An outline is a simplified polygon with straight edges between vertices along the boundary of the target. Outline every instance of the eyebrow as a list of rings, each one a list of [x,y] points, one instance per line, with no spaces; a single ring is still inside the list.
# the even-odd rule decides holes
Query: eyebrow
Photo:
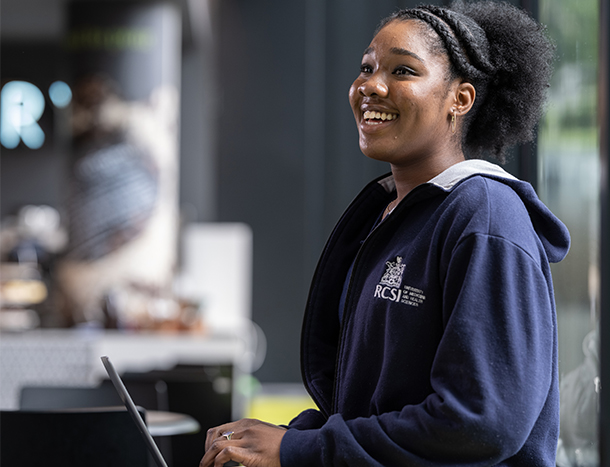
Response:
[[[389,52],[396,55],[400,55],[412,57],[418,60],[423,63],[424,61],[423,59],[416,54],[408,50],[402,48],[396,47],[392,47]],[[373,47],[369,47],[364,51],[363,56],[369,54],[373,51]]]

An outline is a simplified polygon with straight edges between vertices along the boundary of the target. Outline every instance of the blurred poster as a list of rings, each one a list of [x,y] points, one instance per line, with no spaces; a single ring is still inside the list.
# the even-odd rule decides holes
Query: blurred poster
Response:
[[[86,321],[103,322],[106,327],[146,327],[152,304],[169,298],[176,260],[178,220],[178,158],[179,92],[181,57],[181,15],[175,4],[162,2],[129,2],[90,1],[69,3],[69,22],[66,42],[72,73],[72,153],[70,161],[67,212],[69,223],[69,243],[67,252],[58,269],[57,276],[62,292],[64,312],[76,323]],[[140,299],[139,305],[120,302],[119,297],[133,297],[136,292]]]

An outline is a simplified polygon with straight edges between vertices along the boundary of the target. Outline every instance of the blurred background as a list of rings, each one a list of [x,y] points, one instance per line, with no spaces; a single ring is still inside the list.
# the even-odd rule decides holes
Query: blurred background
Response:
[[[97,352],[109,351],[122,372],[164,371],[184,364],[197,367],[216,382],[217,394],[231,393],[229,418],[251,413],[279,423],[310,403],[302,388],[299,361],[300,326],[310,279],[328,234],[341,213],[366,182],[389,169],[361,155],[347,94],[377,22],[397,8],[414,6],[420,2],[404,0],[177,0],[173,1],[1,0],[1,25],[0,200],[2,309],[0,313],[0,408],[17,408],[21,386],[37,384],[93,385],[101,378]],[[600,37],[610,25],[601,21],[599,0],[513,0],[545,24],[558,49],[547,112],[535,143],[515,148],[506,169],[532,183],[543,200],[569,227],[573,244],[567,259],[553,268],[559,325],[563,429],[559,465],[598,465],[600,271],[600,95]]]

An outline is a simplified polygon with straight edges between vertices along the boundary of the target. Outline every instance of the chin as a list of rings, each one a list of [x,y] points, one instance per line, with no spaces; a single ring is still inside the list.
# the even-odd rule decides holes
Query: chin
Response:
[[[364,147],[361,145],[360,147],[361,151],[364,155],[370,159],[390,163],[392,159],[390,151],[380,148]]]

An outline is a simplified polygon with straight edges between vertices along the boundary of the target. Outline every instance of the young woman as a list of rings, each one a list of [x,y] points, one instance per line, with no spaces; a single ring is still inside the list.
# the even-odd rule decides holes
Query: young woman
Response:
[[[444,7],[426,6],[400,11],[383,21],[363,56],[360,73],[350,89],[350,101],[359,131],[360,147],[366,156],[390,163],[391,174],[370,183],[348,208],[329,239],[313,279],[302,333],[302,369],[305,385],[319,409],[303,412],[286,427],[277,427],[254,420],[243,420],[209,430],[202,466],[221,466],[230,459],[248,466],[420,466],[453,465],[554,466],[559,422],[556,319],[549,262],[560,261],[568,253],[569,235],[562,223],[540,202],[530,185],[514,178],[498,166],[477,158],[487,154],[501,160],[508,145],[529,140],[540,115],[551,68],[552,49],[541,26],[521,11],[505,3],[481,2]]]

